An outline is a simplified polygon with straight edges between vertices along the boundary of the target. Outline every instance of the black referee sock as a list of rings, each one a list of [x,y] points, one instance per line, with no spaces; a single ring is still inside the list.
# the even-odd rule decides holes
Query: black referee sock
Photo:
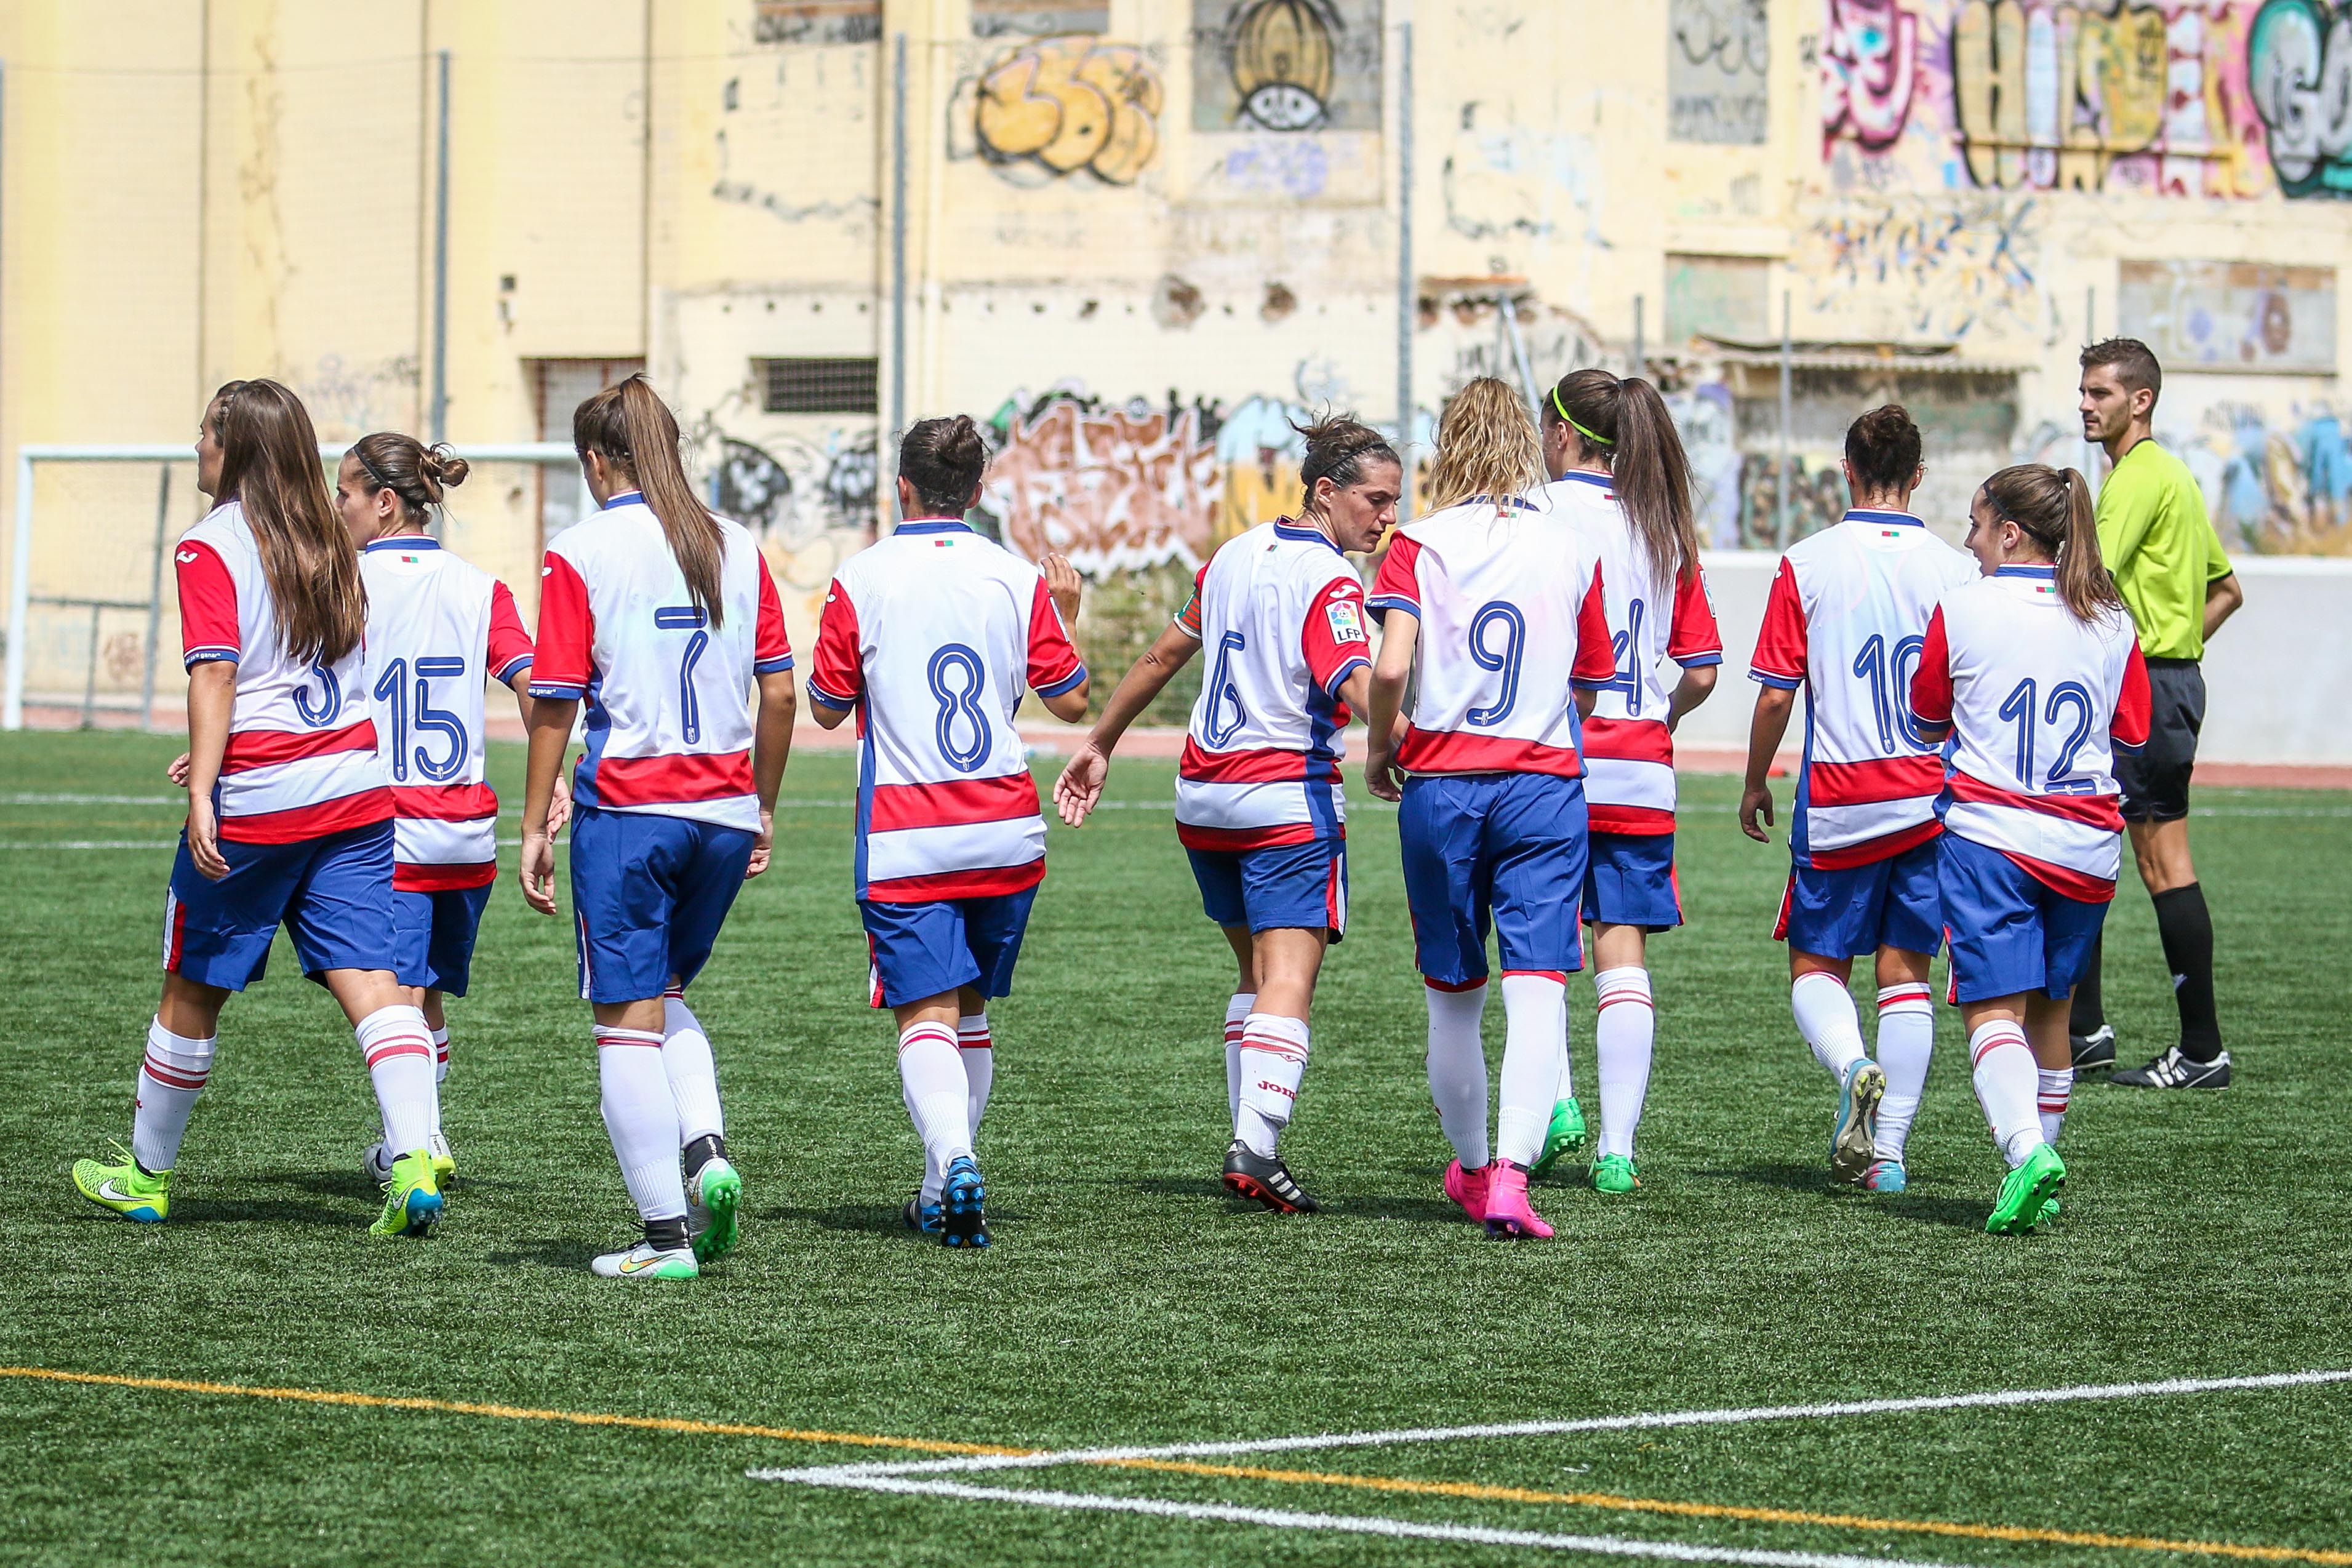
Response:
[[[2213,1061],[2222,1050],[2214,998],[2212,976],[2213,937],[2209,910],[2199,883],[2192,883],[2152,896],[2160,939],[2172,977],[2180,1020],[2180,1049],[2190,1059],[2201,1063]]]
[[[2102,996],[2103,933],[2095,942],[2082,974],[2077,980],[2073,991],[2069,1030],[2074,1037],[2088,1037],[2097,1032],[2105,1023]]]

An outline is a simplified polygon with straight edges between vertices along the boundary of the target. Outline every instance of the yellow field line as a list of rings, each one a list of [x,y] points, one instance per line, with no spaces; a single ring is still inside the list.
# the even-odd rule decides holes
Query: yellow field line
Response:
[[[1544,1505],[1562,1505],[1685,1517],[1927,1534],[2014,1542],[2046,1543],[2207,1554],[2250,1560],[2352,1565],[2352,1552],[2244,1544],[1933,1521],[1908,1520],[1628,1497],[1603,1493],[1563,1493],[1491,1485],[1141,1458],[1088,1461],[1108,1467],[1298,1484],[1338,1486],[1387,1492]]]
[[[563,1411],[417,1397],[396,1397],[336,1391],[241,1385],[187,1380],[68,1372],[38,1367],[0,1366],[0,1377],[373,1408],[395,1409],[688,1434],[756,1437],[815,1444],[894,1448],[941,1454],[1024,1455],[1032,1450],[951,1441],[601,1413]]]

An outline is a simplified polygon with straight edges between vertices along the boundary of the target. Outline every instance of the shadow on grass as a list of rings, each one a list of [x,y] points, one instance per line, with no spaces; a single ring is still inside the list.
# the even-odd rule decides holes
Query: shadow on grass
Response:
[[[1819,1166],[1773,1163],[1737,1168],[1697,1170],[1695,1176],[1721,1181],[1733,1181],[1818,1195],[1833,1202],[1862,1204],[1895,1219],[1981,1230],[1987,1211],[1979,1201],[1913,1193],[1880,1196],[1831,1184]]]
[[[586,1273],[593,1258],[617,1243],[601,1243],[574,1237],[543,1239],[520,1247],[488,1254],[488,1262],[499,1266],[530,1265],[570,1273]]]
[[[346,1206],[269,1199],[199,1199],[176,1201],[172,1206],[170,1225],[173,1227],[218,1224],[289,1224],[363,1231],[373,1216],[371,1213],[356,1212]]]

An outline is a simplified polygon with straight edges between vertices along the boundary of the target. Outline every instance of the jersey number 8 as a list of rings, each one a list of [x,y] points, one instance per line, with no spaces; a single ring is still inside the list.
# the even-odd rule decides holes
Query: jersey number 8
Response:
[[[977,771],[986,761],[992,749],[992,731],[982,700],[985,691],[985,669],[978,655],[967,646],[952,644],[940,647],[930,658],[928,669],[929,688],[940,705],[936,721],[936,739],[940,753],[951,767],[967,773]],[[969,746],[959,746],[958,732],[968,720],[971,740]],[[961,672],[961,685],[950,685],[950,671]]]

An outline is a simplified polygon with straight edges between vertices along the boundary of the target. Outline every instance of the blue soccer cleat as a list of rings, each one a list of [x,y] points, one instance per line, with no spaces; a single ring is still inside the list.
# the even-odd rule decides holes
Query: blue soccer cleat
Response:
[[[940,1202],[925,1203],[919,1193],[907,1198],[901,1213],[902,1223],[908,1230],[922,1234],[938,1235],[942,1231],[944,1209]]]
[[[1864,1189],[1883,1194],[1901,1194],[1907,1188],[1907,1172],[1900,1159],[1874,1159],[1861,1176],[1859,1184]]]
[[[985,1247],[992,1244],[984,1215],[985,1188],[975,1161],[969,1154],[951,1161],[943,1177],[940,1233],[943,1245],[951,1247]]]

